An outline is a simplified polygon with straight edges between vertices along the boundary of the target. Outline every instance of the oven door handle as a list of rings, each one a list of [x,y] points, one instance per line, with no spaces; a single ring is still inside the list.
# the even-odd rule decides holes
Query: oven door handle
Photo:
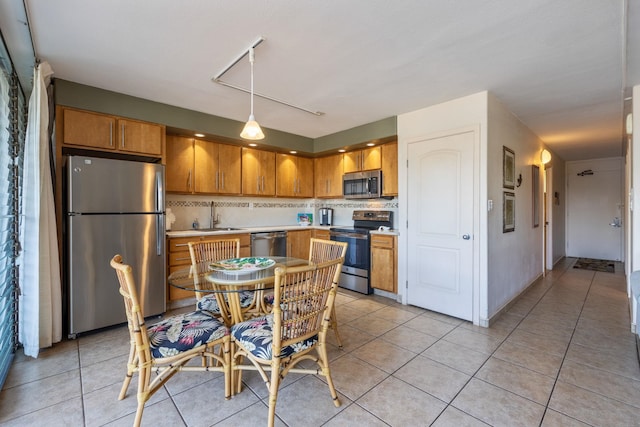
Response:
[[[357,234],[342,233],[336,232],[331,232],[330,234],[330,238],[335,237],[339,237],[350,238],[354,239],[367,240],[369,236],[365,236]]]

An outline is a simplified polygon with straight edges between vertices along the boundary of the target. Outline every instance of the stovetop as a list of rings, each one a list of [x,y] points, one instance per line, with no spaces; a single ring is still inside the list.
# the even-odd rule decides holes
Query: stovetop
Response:
[[[354,222],[354,226],[344,226],[331,228],[330,231],[348,232],[362,234],[368,234],[372,230],[376,230],[381,226],[389,227],[392,228],[393,224],[392,211],[355,210],[352,215]]]

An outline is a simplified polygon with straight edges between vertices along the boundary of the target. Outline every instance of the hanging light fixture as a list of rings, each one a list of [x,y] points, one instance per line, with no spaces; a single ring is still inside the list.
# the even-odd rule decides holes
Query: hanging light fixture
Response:
[[[249,50],[249,59],[251,67],[251,90],[250,94],[251,100],[251,106],[250,115],[247,122],[244,127],[240,135],[241,138],[249,140],[259,140],[264,139],[265,136],[260,126],[255,119],[253,112],[254,98],[254,79],[253,75],[254,55],[254,49],[252,46]]]

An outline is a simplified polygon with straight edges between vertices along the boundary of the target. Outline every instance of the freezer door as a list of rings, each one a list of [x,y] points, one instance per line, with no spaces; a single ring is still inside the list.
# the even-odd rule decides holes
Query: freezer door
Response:
[[[68,156],[66,171],[68,207],[66,212],[84,213],[164,212],[164,165],[157,164],[78,156]]]
[[[115,254],[121,254],[124,262],[132,266],[145,317],[166,312],[166,270],[164,236],[164,214],[124,214],[122,215],[81,215],[68,217],[68,249],[67,268],[69,308],[69,333],[71,337],[79,333],[126,322],[123,299],[119,292],[119,286],[115,271],[110,266],[110,261]]]

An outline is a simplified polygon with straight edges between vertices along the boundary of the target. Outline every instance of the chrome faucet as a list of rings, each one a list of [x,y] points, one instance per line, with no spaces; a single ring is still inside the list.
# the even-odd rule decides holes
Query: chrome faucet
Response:
[[[214,228],[217,223],[218,225],[219,221],[219,215],[216,219],[214,205],[214,201],[211,201],[210,208],[210,216],[211,228]]]

